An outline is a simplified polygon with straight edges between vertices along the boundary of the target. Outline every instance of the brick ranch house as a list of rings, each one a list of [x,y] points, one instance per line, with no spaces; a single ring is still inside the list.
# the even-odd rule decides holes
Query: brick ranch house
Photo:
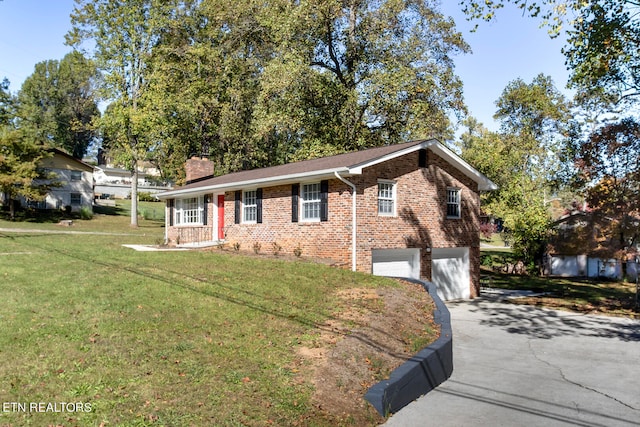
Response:
[[[251,250],[254,244],[260,244],[264,252],[275,244],[282,246],[282,252],[291,254],[297,249],[305,256],[328,258],[353,270],[380,275],[419,278],[433,281],[444,299],[470,298],[479,295],[479,241],[480,191],[496,190],[496,185],[437,140],[422,140],[259,169],[244,171],[213,177],[213,163],[205,159],[193,158],[187,161],[187,182],[185,186],[156,195],[166,202],[166,240],[168,244],[199,246],[223,241],[232,245],[238,242],[243,250]]]

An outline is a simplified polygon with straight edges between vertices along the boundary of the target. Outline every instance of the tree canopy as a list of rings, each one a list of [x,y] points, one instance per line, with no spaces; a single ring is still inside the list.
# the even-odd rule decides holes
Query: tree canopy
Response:
[[[105,0],[76,0],[76,6],[71,16],[73,27],[67,35],[67,44],[80,48],[85,43],[91,44],[96,65],[103,75],[102,97],[111,103],[102,118],[100,124],[112,156],[131,170],[132,175],[131,182],[131,226],[137,226],[137,201],[138,167],[139,161],[146,159],[155,142],[151,137],[149,116],[145,102],[149,81],[149,63],[153,47],[158,42],[160,34],[167,26],[167,22],[178,2],[159,0],[128,0],[120,2]]]
[[[29,200],[41,200],[54,183],[46,180],[54,177],[39,167],[41,160],[50,154],[45,150],[47,146],[44,140],[30,128],[22,128],[18,126],[17,100],[8,92],[9,82],[5,78],[0,85],[0,190],[8,200],[4,201],[9,204],[11,218],[15,215],[14,201],[22,196]]]
[[[581,145],[577,157],[577,169],[586,193],[588,203],[603,231],[614,238],[611,249],[620,251],[619,256],[628,251],[635,253],[640,236],[640,123],[634,118],[629,117],[604,125],[591,133]]]
[[[217,163],[217,173],[287,162],[423,137],[448,137],[452,135],[451,117],[460,117],[466,112],[462,96],[462,83],[454,73],[453,56],[469,50],[451,19],[440,14],[436,2],[411,0],[361,1],[321,1],[297,2],[277,1],[266,4],[245,0],[230,4],[220,0],[204,0],[184,4],[175,10],[152,51],[153,79],[148,93],[154,100],[154,120],[163,124],[157,154],[167,160],[176,174],[189,153],[208,153]]]
[[[94,65],[78,52],[73,52],[66,55],[61,61],[49,60],[36,64],[34,73],[25,80],[18,95],[20,110],[19,114],[22,127],[29,127],[44,140],[49,141],[50,146],[56,146],[81,159],[96,136],[94,121],[100,115],[97,104],[98,100],[96,95],[98,75]]]
[[[512,238],[514,251],[530,264],[541,258],[550,218],[545,199],[551,180],[559,166],[558,152],[563,148],[563,125],[568,119],[569,103],[555,87],[550,77],[539,74],[530,84],[518,79],[509,83],[496,103],[497,111],[494,117],[501,122],[501,132],[490,132],[474,120],[466,121],[469,130],[461,138],[461,155],[499,186],[499,190],[483,195],[483,210],[502,219]]]

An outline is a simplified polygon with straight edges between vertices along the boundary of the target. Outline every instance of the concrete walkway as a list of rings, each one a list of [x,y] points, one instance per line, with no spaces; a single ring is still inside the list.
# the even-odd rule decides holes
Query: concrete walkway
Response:
[[[452,318],[454,361],[454,370],[451,378],[436,389],[401,410],[387,421],[386,427],[437,426],[640,426],[640,321],[610,317],[585,315],[503,303],[495,295],[471,301],[448,303]]]

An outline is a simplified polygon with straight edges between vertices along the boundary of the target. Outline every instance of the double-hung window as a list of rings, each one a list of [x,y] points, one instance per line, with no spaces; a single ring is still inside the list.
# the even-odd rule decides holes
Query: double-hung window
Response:
[[[70,205],[73,206],[78,206],[82,205],[82,195],[79,193],[70,193]]]
[[[202,214],[204,210],[202,197],[193,197],[191,198],[177,199],[175,209],[175,225],[202,224],[203,218]]]
[[[71,173],[71,180],[74,181],[78,181],[82,180],[82,171],[72,170]]]
[[[446,207],[447,211],[447,218],[461,218],[461,190],[457,188],[447,188],[447,203]]]
[[[321,212],[320,205],[321,207],[321,188],[320,183],[315,183],[311,184],[302,184],[301,201],[301,206],[302,220],[307,221],[319,221]]]
[[[396,204],[395,200],[396,196],[396,186],[395,182],[391,181],[378,181],[378,215],[383,216],[395,216],[396,210]]]
[[[243,223],[257,223],[257,212],[258,208],[257,203],[257,190],[252,190],[248,191],[243,191]]]

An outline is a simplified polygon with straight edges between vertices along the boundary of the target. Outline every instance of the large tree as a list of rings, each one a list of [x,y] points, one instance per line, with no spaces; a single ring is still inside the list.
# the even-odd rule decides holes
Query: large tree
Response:
[[[451,136],[450,116],[465,113],[462,95],[462,83],[454,73],[453,55],[469,50],[451,19],[439,13],[437,2],[426,0],[376,1],[350,0],[338,1],[315,0],[301,3],[286,14],[286,23],[278,28],[279,55],[265,67],[259,111],[261,115],[261,131],[286,129],[300,142],[295,157],[311,157],[401,141],[410,138]]]
[[[52,146],[59,147],[80,159],[85,155],[89,146],[95,139],[94,120],[100,115],[97,104],[96,83],[98,76],[95,66],[78,52],[73,52],[66,55],[61,61],[49,60],[36,64],[34,73],[25,80],[18,95],[20,105],[22,127],[29,127],[44,140],[48,140]]]
[[[49,180],[54,176],[39,167],[41,160],[48,156],[47,147],[47,141],[42,139],[38,134],[33,132],[31,128],[21,128],[19,119],[18,102],[8,91],[9,83],[5,78],[0,84],[0,191],[4,196],[4,201],[9,205],[11,218],[15,217],[15,202],[21,197],[31,200],[41,200],[55,183]]]
[[[262,166],[396,142],[411,138],[451,136],[451,117],[464,114],[462,83],[453,72],[453,55],[469,50],[451,20],[441,15],[434,1],[337,1],[315,0],[307,2],[274,1],[267,4],[248,0],[230,3],[220,0],[204,0],[191,3],[177,11],[153,52],[154,90],[159,124],[153,128],[162,131],[160,155],[170,160],[175,168],[191,153],[212,154],[220,173],[248,167]]]
[[[150,151],[155,143],[149,131],[151,122],[148,107],[144,101],[149,82],[149,62],[153,48],[158,41],[160,34],[167,26],[167,22],[178,2],[166,0],[127,0],[115,2],[108,0],[76,0],[76,5],[71,16],[73,28],[67,35],[67,43],[78,48],[87,46],[91,49],[93,58],[103,74],[102,96],[111,103],[101,120],[101,128],[108,137],[110,154],[120,163],[131,170],[131,226],[137,226],[137,192],[139,163],[147,158]]]
[[[265,65],[273,55],[272,34],[264,22],[269,14],[278,19],[277,9],[250,1],[229,2],[218,0],[208,0],[187,5],[177,10],[154,49],[152,57],[152,74],[148,94],[154,113],[154,125],[151,132],[156,132],[159,143],[153,156],[163,164],[166,172],[180,180],[185,159],[192,154],[206,154],[216,161],[216,174],[282,162],[271,149],[275,144],[255,136],[255,108],[260,88],[259,82]]]
[[[556,88],[549,76],[539,75],[530,84],[518,79],[509,83],[496,103],[498,112],[493,116],[501,122],[500,132],[490,132],[474,121],[467,121],[469,131],[461,135],[461,155],[499,185],[499,190],[486,196],[482,207],[485,211],[503,219],[505,226],[512,235],[514,251],[523,258],[526,263],[531,264],[540,258],[550,218],[549,212],[545,204],[545,197],[550,188],[550,182],[560,166],[558,152],[562,149],[564,128],[569,110],[569,104]]]
[[[604,125],[593,132],[583,141],[577,154],[577,169],[585,190],[588,203],[594,214],[594,220],[600,224],[602,234],[607,236],[611,252],[606,255],[624,257],[627,253],[636,253],[636,246],[640,241],[640,123],[634,118],[626,118]]]

